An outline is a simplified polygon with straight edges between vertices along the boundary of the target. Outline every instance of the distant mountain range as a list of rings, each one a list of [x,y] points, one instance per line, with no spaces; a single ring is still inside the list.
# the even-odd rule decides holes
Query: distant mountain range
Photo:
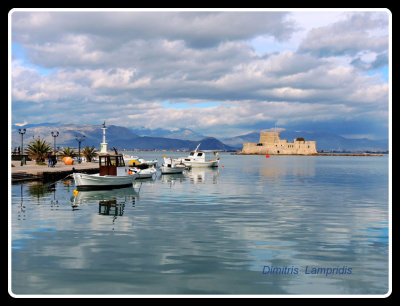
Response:
[[[254,131],[254,132],[234,137],[217,139],[213,137],[204,136],[189,129],[176,129],[172,130],[162,129],[155,129],[153,130],[144,128],[134,129],[113,125],[107,127],[106,137],[109,149],[113,148],[130,150],[134,149],[149,150],[192,150],[200,143],[201,150],[213,150],[230,151],[241,150],[244,142],[259,142],[260,131]],[[33,136],[43,138],[52,145],[54,140],[51,135],[51,131],[59,131],[59,135],[56,139],[56,145],[62,147],[70,146],[76,148],[78,144],[74,136],[85,136],[85,140],[81,146],[92,145],[99,148],[102,137],[101,125],[78,124],[66,123],[43,123],[39,124],[28,124],[24,126],[12,126],[12,148],[20,146],[21,142],[21,137],[18,133],[18,128],[23,128],[27,129],[24,139],[24,146],[33,140]],[[317,142],[317,150],[326,152],[335,151],[355,152],[359,151],[384,152],[388,151],[388,140],[350,139],[324,131],[318,132],[290,131],[285,130],[280,132],[280,139],[286,139],[291,142],[298,137],[302,137],[308,140],[313,140]]]
[[[113,125],[108,125],[106,132],[106,140],[110,151],[113,147],[120,149],[124,149],[131,150],[135,149],[146,150],[193,150],[200,143],[200,149],[205,150],[236,151],[234,147],[225,144],[213,137],[206,137],[186,129],[171,131],[159,129],[157,130],[150,130],[144,129],[134,130],[124,127]],[[27,129],[24,139],[24,146],[34,139],[39,137],[54,145],[54,139],[51,135],[51,131],[58,131],[59,135],[56,139],[56,147],[78,147],[76,136],[80,137],[85,136],[85,139],[80,146],[93,145],[99,149],[102,139],[102,132],[101,125],[76,124],[64,123],[45,123],[41,124],[34,124],[22,126],[12,126],[12,149],[21,145],[21,137],[18,133],[18,128],[23,128]],[[192,140],[184,139],[193,136]],[[136,131],[142,135],[139,135],[133,131]]]
[[[203,139],[208,137],[207,136],[197,133],[192,130],[188,129],[182,129],[184,128],[170,130],[158,128],[153,130],[145,128],[140,128],[136,129],[130,128],[130,130],[136,134],[141,136],[158,137],[159,137],[176,139],[198,141]]]

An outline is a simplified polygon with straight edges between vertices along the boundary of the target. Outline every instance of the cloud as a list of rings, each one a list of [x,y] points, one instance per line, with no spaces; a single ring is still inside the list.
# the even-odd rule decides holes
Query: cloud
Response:
[[[108,51],[125,42],[134,40],[165,39],[170,41],[181,40],[191,47],[196,48],[206,48],[215,46],[225,41],[245,40],[261,34],[273,36],[277,39],[286,39],[291,36],[294,30],[293,24],[285,18],[288,13],[282,12],[254,12],[250,14],[243,12],[111,12],[17,12],[12,15],[13,39],[17,42],[29,47],[33,44],[42,45],[51,42],[59,44],[66,40],[75,42],[75,46],[85,46],[88,51],[93,48]]]
[[[367,51],[381,52],[386,51],[388,46],[388,41],[387,32],[382,31],[388,28],[388,17],[386,12],[380,13],[360,13],[349,15],[345,20],[337,22],[327,26],[312,29],[299,47],[299,51],[312,53],[319,56],[335,56],[347,54],[354,55],[361,51],[369,50]]]
[[[80,123],[107,120],[114,124],[136,127],[200,128],[206,132],[218,128],[223,133],[242,127],[274,122],[289,124],[296,122],[332,120],[336,117],[350,120],[363,114],[367,120],[379,115],[382,120],[388,108],[388,84],[377,76],[365,73],[385,65],[388,56],[387,15],[378,13],[346,14],[335,22],[318,26],[315,18],[312,27],[301,39],[294,37],[300,47],[288,50],[258,52],[250,42],[258,37],[269,37],[269,41],[285,42],[297,35],[299,28],[294,15],[284,12],[16,12],[12,16],[12,40],[16,47],[12,59],[12,92],[13,122],[44,122],[61,121],[66,116]],[[165,101],[172,102],[167,107]],[[208,107],[199,107],[203,103]],[[181,103],[181,107],[173,107]]]

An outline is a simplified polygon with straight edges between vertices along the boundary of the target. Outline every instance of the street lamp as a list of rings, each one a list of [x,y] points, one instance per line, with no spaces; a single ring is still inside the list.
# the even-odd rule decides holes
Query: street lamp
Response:
[[[76,141],[78,141],[78,162],[80,165],[81,161],[80,152],[81,142],[85,140],[85,136],[83,134],[83,136],[79,138],[78,136],[75,136]]]
[[[26,129],[20,130],[22,129],[18,129],[18,132],[21,136],[21,154],[23,154],[23,136],[26,132]]]
[[[55,154],[57,152],[56,149],[56,137],[60,136],[59,135],[59,132],[58,131],[54,132],[52,130],[51,135],[54,139],[54,150]]]

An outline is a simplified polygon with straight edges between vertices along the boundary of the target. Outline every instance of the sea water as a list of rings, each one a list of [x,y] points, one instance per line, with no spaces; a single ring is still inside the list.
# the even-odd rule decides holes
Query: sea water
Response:
[[[73,180],[68,179],[56,182],[28,182],[12,185],[10,199],[11,237],[10,292],[14,295],[92,295],[190,294],[311,295],[315,294],[340,295],[385,295],[389,289],[389,181],[388,156],[244,156],[220,153],[221,162],[218,168],[194,168],[179,175],[157,175],[154,179],[138,180],[133,187],[104,191],[80,191],[76,196]],[[144,158],[162,160],[162,154],[178,158],[185,153],[167,152],[134,152]]]

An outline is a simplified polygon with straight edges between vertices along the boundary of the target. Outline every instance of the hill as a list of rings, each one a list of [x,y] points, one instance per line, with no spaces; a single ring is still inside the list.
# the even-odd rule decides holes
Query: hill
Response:
[[[187,140],[162,137],[140,136],[128,128],[114,125],[108,125],[106,133],[106,138],[109,149],[115,147],[120,150],[121,149],[134,150],[132,149],[153,150],[193,150],[200,142],[202,150],[218,150],[225,151],[234,150],[234,148],[223,143],[217,139],[212,137],[205,137],[199,140]],[[99,149],[102,138],[102,132],[101,125],[59,123],[57,124],[38,124],[21,127],[27,129],[24,139],[24,147],[35,138],[40,137],[53,145],[54,140],[50,133],[53,131],[58,131],[59,135],[56,139],[56,147],[78,147],[78,143],[75,137],[80,137],[85,136],[85,139],[80,146],[93,145]],[[18,133],[19,126],[12,126],[12,149],[21,145],[21,137]]]

